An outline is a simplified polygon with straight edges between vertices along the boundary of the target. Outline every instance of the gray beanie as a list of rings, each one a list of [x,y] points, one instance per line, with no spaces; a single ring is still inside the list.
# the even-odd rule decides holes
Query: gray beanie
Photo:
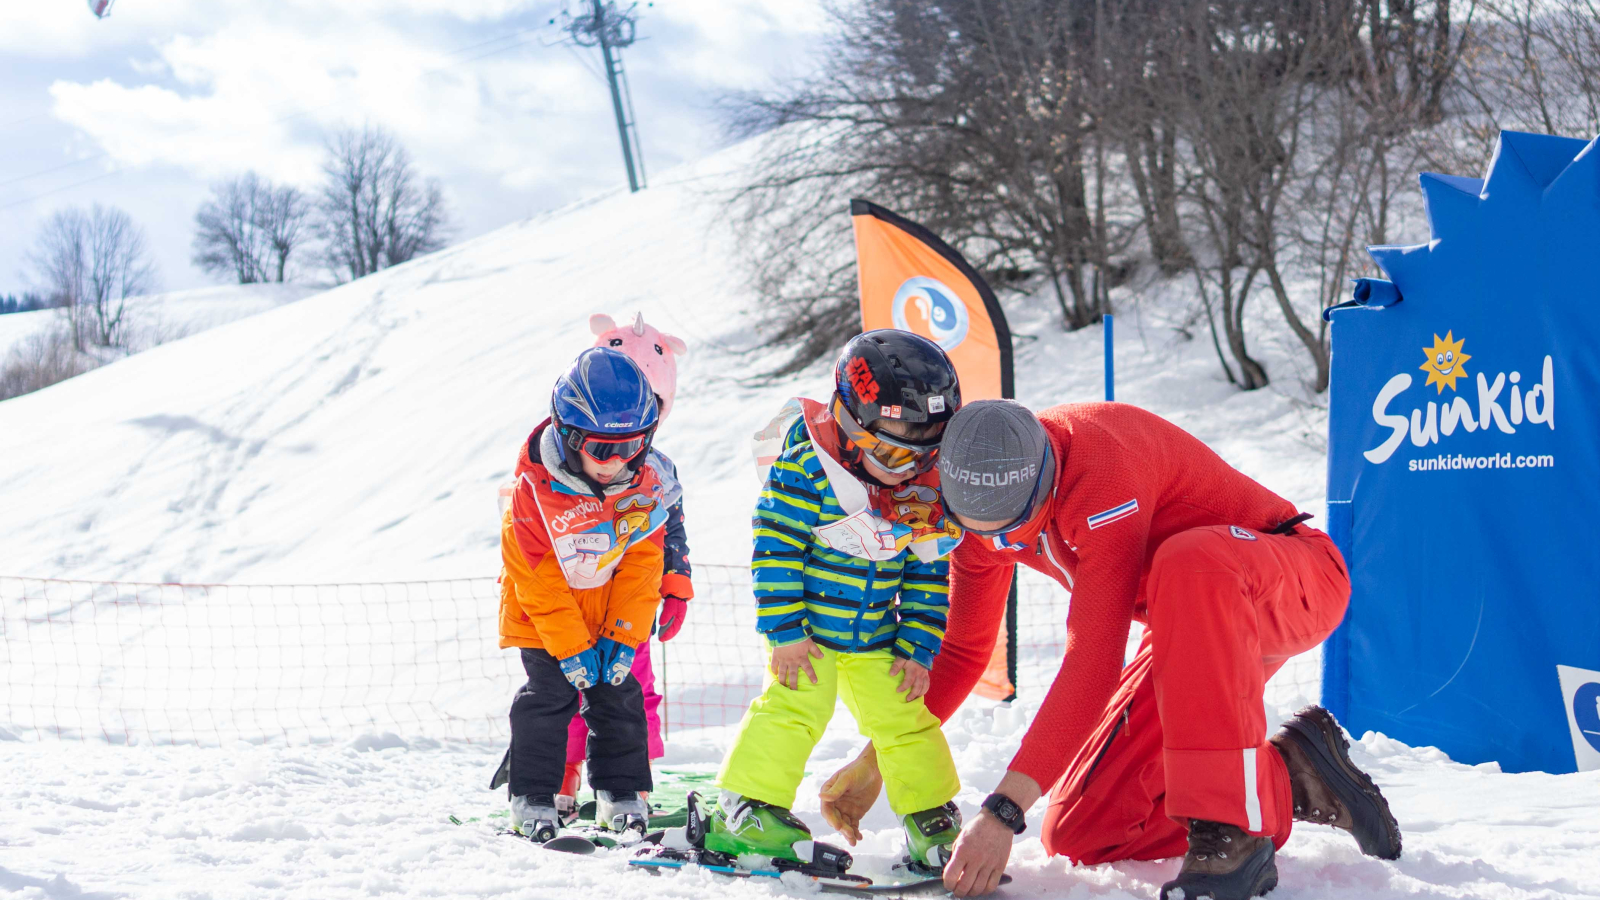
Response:
[[[965,405],[952,417],[943,434],[938,465],[946,508],[962,518],[984,521],[1012,522],[1024,514],[1041,473],[1048,443],[1046,432],[1031,410],[1012,400],[980,400]]]

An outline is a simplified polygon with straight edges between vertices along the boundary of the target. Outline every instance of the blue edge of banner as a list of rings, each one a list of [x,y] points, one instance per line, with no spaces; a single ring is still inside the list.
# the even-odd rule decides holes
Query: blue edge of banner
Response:
[[[1349,685],[1349,627],[1351,611],[1347,610],[1344,622],[1324,641],[1320,704],[1342,721],[1348,717]],[[1327,501],[1327,531],[1347,561],[1352,557],[1350,544],[1353,521],[1353,510],[1351,500]]]

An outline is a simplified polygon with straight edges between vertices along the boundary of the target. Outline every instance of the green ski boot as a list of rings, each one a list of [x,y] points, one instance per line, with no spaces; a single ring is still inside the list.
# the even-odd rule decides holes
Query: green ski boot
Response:
[[[902,823],[908,842],[910,868],[921,875],[940,875],[951,854],[953,844],[962,828],[962,815],[953,801],[941,806],[903,816]]]
[[[851,856],[842,849],[813,841],[808,827],[787,809],[724,791],[706,819],[701,848],[736,858],[752,854],[770,858],[775,868],[803,871],[812,874],[843,874],[853,862]]]

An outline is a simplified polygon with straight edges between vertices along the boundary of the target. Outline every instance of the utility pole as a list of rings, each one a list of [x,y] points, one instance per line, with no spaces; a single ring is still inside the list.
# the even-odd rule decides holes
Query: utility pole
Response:
[[[615,2],[588,0],[590,12],[569,18],[567,30],[576,44],[588,47],[598,46],[602,54],[621,146],[631,191],[636,192],[646,186],[642,151],[620,50],[635,42],[636,3],[625,10],[618,10]]]

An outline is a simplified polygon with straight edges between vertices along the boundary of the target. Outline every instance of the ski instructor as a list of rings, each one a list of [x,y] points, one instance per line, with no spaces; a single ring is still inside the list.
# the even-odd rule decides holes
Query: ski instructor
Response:
[[[1268,738],[1263,702],[1264,683],[1291,657],[1317,646],[1342,620],[1351,588],[1342,556],[1327,535],[1302,524],[1309,516],[1233,468],[1192,435],[1148,411],[1117,403],[1065,404],[1034,414],[1016,402],[995,400],[965,405],[947,426],[938,463],[946,508],[969,533],[951,559],[949,626],[925,702],[944,721],[960,706],[987,667],[1004,615],[1014,562],[1054,577],[1071,595],[1063,664],[1002,779],[964,829],[944,870],[945,884],[960,898],[996,888],[1027,810],[1048,790],[1048,806],[1038,827],[1046,851],[1083,864],[1184,855],[1179,877],[1162,887],[1161,898],[1244,900],[1276,886],[1275,849],[1288,840],[1293,820],[1327,823],[1352,833],[1365,854],[1393,860],[1401,853],[1400,831],[1376,785],[1349,760],[1340,727],[1324,709],[1308,707]],[[853,843],[881,785],[872,746],[822,786],[823,816]],[[1133,620],[1148,626],[1135,659],[1123,666],[1126,639]]]

